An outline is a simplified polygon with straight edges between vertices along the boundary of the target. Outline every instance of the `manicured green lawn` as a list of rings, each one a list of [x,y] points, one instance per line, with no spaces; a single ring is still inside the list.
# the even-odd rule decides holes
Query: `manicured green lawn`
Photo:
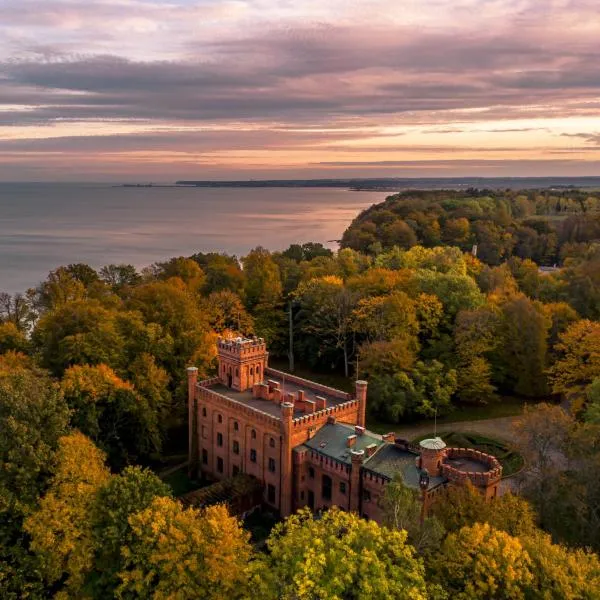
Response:
[[[447,443],[447,447],[472,448],[496,457],[503,467],[503,476],[508,476],[514,474],[522,468],[524,463],[523,457],[507,444],[501,441],[474,433],[464,432],[443,432],[438,435]],[[417,442],[434,436],[432,432],[428,434],[419,436],[412,442]]]

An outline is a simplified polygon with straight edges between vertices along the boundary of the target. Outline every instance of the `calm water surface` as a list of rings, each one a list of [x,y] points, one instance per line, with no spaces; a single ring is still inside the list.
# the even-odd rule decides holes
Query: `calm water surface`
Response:
[[[385,199],[385,192],[356,192],[333,189],[281,188],[220,188],[214,189],[160,188],[126,188],[89,184],[22,184],[0,183],[0,291],[23,291],[45,278],[49,270],[74,262],[85,262],[96,268],[111,263],[130,263],[139,268],[172,256],[192,254],[199,251],[217,251],[242,255],[259,244],[273,250],[285,249],[289,244],[310,241],[327,243],[330,248],[361,209]]]

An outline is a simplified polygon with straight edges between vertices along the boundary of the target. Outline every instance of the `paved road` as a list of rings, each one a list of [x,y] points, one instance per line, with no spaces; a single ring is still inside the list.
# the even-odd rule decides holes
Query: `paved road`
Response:
[[[511,443],[515,443],[515,437],[512,428],[512,424],[517,417],[503,417],[491,419],[438,424],[437,428],[438,432],[445,432],[449,431],[460,432],[471,432],[505,441]],[[397,426],[395,432],[397,436],[411,440],[416,438],[433,432],[433,424],[409,426]]]

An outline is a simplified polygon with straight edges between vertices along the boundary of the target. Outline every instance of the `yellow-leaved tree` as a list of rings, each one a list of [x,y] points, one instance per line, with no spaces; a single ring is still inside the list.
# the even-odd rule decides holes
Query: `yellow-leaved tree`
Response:
[[[263,599],[302,600],[351,600],[355,599],[386,600],[390,598],[401,600],[423,600],[427,597],[423,566],[412,547],[406,543],[407,533],[382,527],[375,522],[359,518],[356,514],[333,508],[316,519],[308,509],[302,510],[275,526],[267,543],[270,552],[253,562],[255,595]]]
[[[520,600],[525,598],[533,583],[532,560],[520,541],[506,533],[493,528],[488,524],[475,523],[472,527],[464,527],[457,532],[449,534],[444,542],[440,554],[431,562],[430,566],[433,578],[447,590],[453,600]]]
[[[229,515],[225,505],[212,506],[201,510],[192,508],[184,509],[179,502],[167,497],[156,497],[148,508],[128,517],[132,533],[127,543],[121,548],[125,568],[118,574],[121,582],[115,593],[118,598],[151,598],[155,600],[188,600],[192,598],[200,598],[204,600],[226,600],[247,597],[248,562],[251,555],[248,533],[243,530],[238,519]]]
[[[78,431],[59,439],[56,469],[47,492],[40,502],[38,510],[29,516],[24,523],[24,528],[32,538],[31,548],[39,558],[44,577],[48,584],[52,585],[64,581],[64,589],[57,597],[76,597],[92,564],[94,549],[89,512],[97,491],[111,476],[105,465],[104,454],[85,436]]]

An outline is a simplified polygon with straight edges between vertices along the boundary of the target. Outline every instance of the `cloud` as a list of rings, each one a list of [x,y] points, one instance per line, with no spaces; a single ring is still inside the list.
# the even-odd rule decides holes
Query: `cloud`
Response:
[[[545,152],[539,137],[545,135],[551,151],[560,151],[549,138],[573,131],[575,119],[596,119],[600,109],[600,46],[596,43],[600,22],[594,1],[578,0],[544,3],[543,11],[535,0],[441,0],[403,5],[381,0],[288,3],[265,0],[200,1],[104,0],[87,3],[68,0],[6,0],[0,27],[0,136],[23,139],[0,146],[18,151],[109,152],[118,144],[122,150],[219,151],[242,149],[303,150],[314,144],[316,151],[373,153],[372,128],[394,129],[394,135],[406,134],[411,139],[397,147],[382,145],[381,152],[453,152],[465,145],[436,143],[435,136],[501,135],[505,146],[477,138],[471,145],[472,152]],[[131,124],[131,130],[114,137],[97,135],[115,130],[115,123]],[[72,135],[73,124],[90,125],[90,135]],[[435,140],[431,147],[417,141],[419,134]],[[62,141],[25,141],[29,138],[62,137]],[[189,131],[200,128],[221,130],[212,134]],[[513,140],[523,140],[530,133],[529,149]],[[529,124],[542,118],[553,122],[543,126]],[[168,135],[152,131],[159,126],[171,130]],[[339,144],[353,139],[352,149]],[[312,133],[283,134],[294,129]]]

